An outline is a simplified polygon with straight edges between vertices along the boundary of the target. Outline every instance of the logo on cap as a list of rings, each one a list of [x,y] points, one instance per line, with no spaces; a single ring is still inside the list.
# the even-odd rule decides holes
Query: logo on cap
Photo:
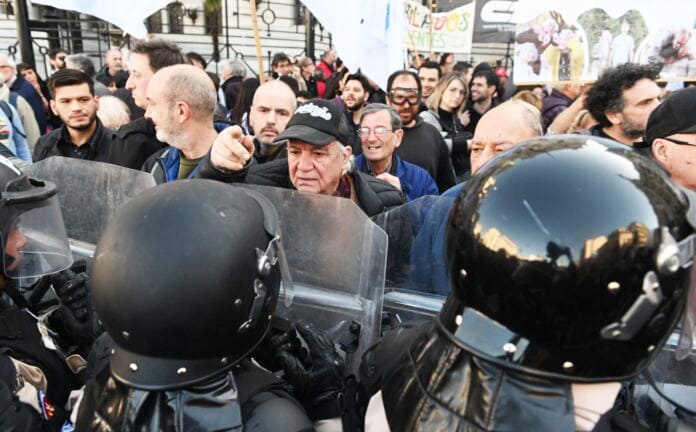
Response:
[[[313,117],[317,117],[322,118],[325,120],[331,120],[332,116],[327,107],[320,107],[312,103],[308,103],[299,107],[295,112],[295,114],[308,114]]]

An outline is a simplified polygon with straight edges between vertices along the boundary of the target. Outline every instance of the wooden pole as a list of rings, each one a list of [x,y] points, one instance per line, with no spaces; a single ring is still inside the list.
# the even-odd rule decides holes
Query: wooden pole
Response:
[[[432,60],[433,51],[432,47],[433,37],[433,13],[432,13],[434,5],[433,4],[433,0],[428,0],[429,6],[429,56]]]
[[[257,13],[256,4],[256,0],[250,0],[249,2],[251,10],[251,14],[253,30],[254,35],[259,72],[259,81],[262,85],[265,81],[265,76],[261,46],[259,33]]]

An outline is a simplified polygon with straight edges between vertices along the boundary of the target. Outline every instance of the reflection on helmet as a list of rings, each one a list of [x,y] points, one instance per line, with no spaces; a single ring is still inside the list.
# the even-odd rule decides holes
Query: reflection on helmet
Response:
[[[0,235],[2,242],[3,274],[9,278],[20,279],[41,276],[63,270],[71,265],[72,259],[54,184],[30,178],[23,174],[4,157],[0,157]]]
[[[280,282],[278,259],[280,240],[275,209],[262,195],[250,190],[205,180],[192,180],[161,185],[138,196],[119,209],[98,243],[93,266],[93,299],[99,315],[117,346],[111,360],[112,374],[125,384],[142,389],[157,390],[181,388],[200,382],[230,368],[250,352],[264,337],[276,304]]]
[[[452,291],[438,319],[442,326],[461,346],[505,367],[520,368],[528,372],[575,381],[617,380],[637,374],[647,365],[656,348],[661,347],[680,318],[689,290],[691,257],[682,253],[693,240],[693,229],[686,217],[688,202],[683,193],[652,162],[633,152],[630,148],[606,140],[574,136],[535,139],[497,158],[471,179],[452,212],[447,232],[447,255]]]

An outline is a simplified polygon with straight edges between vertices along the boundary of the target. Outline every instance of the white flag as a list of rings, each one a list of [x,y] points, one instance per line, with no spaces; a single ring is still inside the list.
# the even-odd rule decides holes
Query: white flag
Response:
[[[405,44],[406,24],[403,0],[353,0],[342,2],[339,8],[335,2],[323,0],[301,0],[327,31],[331,33],[338,55],[347,66],[352,73],[360,69],[363,74],[374,81],[385,91],[388,77],[394,71],[403,69],[405,60]]]
[[[91,0],[32,0],[32,3],[54,7],[58,9],[69,10],[94,16],[115,25],[120,28],[126,33],[139,39],[145,39],[147,35],[147,30],[144,24],[144,20],[155,12],[167,5],[172,0],[120,0],[116,2],[99,1]]]

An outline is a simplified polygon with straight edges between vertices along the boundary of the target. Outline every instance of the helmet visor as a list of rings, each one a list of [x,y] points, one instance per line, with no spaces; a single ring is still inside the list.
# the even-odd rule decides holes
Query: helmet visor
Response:
[[[5,246],[3,257],[4,274],[9,278],[18,279],[37,277],[67,269],[72,263],[72,258],[57,196],[54,195],[40,201],[32,201],[11,204],[12,208],[12,219],[10,223],[2,233],[2,239]]]

